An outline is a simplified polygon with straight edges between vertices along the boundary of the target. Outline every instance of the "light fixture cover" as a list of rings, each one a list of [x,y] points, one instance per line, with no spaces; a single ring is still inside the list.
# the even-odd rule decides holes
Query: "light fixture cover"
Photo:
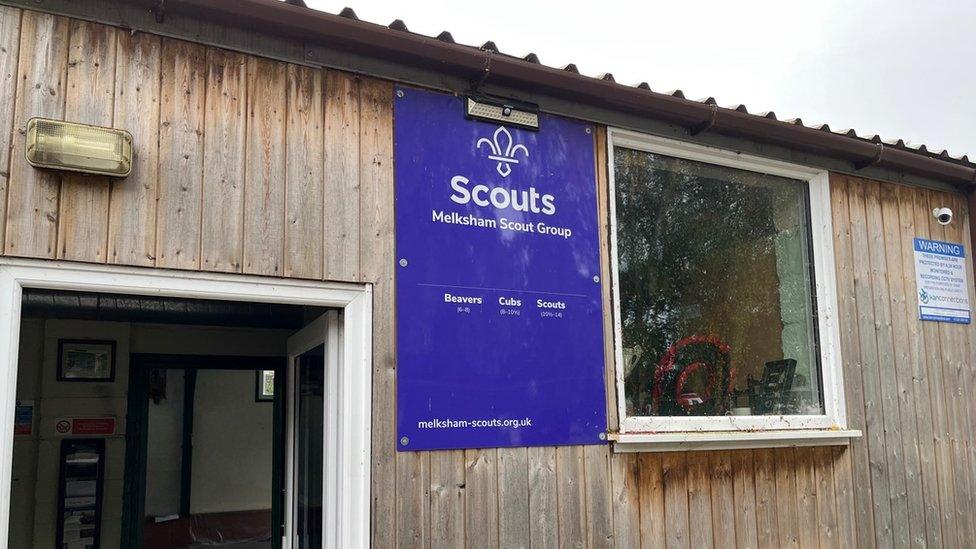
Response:
[[[539,108],[535,105],[517,101],[484,96],[469,96],[465,96],[465,115],[469,118],[490,121],[533,130],[539,130]]]
[[[132,135],[124,130],[39,118],[33,118],[28,121],[25,155],[28,163],[35,167],[120,177],[129,175],[132,164]]]

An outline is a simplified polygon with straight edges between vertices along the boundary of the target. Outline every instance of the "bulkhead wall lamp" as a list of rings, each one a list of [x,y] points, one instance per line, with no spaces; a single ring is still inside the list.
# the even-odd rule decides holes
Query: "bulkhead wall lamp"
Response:
[[[132,165],[132,135],[124,130],[39,118],[33,118],[28,121],[25,154],[27,162],[34,167],[119,177],[125,177],[129,175]]]

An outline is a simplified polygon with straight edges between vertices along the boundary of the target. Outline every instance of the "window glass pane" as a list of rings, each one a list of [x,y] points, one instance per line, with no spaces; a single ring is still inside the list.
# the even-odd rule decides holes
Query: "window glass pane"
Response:
[[[671,416],[823,414],[812,271],[807,182],[626,149],[616,148],[614,161],[617,242],[627,415],[636,416]]]
[[[297,370],[298,389],[297,394],[296,449],[297,482],[296,491],[296,528],[297,548],[302,549],[318,549],[322,547],[323,491],[324,385],[324,346],[319,346],[298,357]]]
[[[274,374],[275,374],[274,370],[260,370],[258,373],[258,400],[274,401]]]

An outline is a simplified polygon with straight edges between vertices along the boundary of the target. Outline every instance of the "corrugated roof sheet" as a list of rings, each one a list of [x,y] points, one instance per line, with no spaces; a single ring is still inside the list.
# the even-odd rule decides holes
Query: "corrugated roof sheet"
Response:
[[[679,89],[661,92],[653,90],[647,82],[641,82],[631,87],[655,93],[661,93],[682,99],[708,105],[714,105],[718,108],[730,110],[778,121],[784,124],[798,125],[809,128],[871,143],[882,143],[887,146],[946,161],[950,161],[969,167],[976,167],[976,163],[972,162],[966,154],[954,155],[946,149],[922,144],[914,144],[901,139],[886,139],[877,134],[865,134],[852,129],[833,129],[827,124],[806,124],[799,118],[780,120],[773,111],[763,111],[753,112],[744,104],[720,106],[714,96],[695,100],[687,99],[683,91]],[[480,46],[458,44],[459,45],[537,64],[542,64],[538,55],[534,53],[529,53],[523,57],[501,52],[493,41],[488,41]],[[429,37],[409,30],[403,20],[397,19],[387,26],[391,29],[421,36]],[[457,44],[450,32],[446,30],[432,38],[448,43]],[[627,86],[617,82],[612,74],[607,72],[592,78],[610,82],[619,86]],[[359,20],[353,9],[346,7],[337,14],[342,17]],[[570,63],[560,69],[577,74],[581,74],[576,64]]]

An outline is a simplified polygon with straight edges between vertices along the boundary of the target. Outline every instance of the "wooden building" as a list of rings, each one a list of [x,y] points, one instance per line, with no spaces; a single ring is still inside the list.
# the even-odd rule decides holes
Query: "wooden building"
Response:
[[[14,436],[15,415],[31,346],[59,325],[28,318],[27,295],[40,290],[110,293],[269,302],[341,308],[371,298],[370,310],[346,309],[346,351],[361,335],[370,341],[361,355],[345,355],[345,368],[362,367],[365,386],[348,377],[339,415],[343,459],[369,456],[360,471],[344,462],[340,505],[360,506],[326,520],[325,546],[420,547],[968,547],[976,536],[976,381],[976,333],[972,324],[920,321],[914,238],[960,244],[972,254],[975,164],[932,151],[885,143],[627,86],[500,54],[489,43],[480,49],[411,33],[400,23],[384,27],[269,0],[30,0],[0,0],[0,349],[4,386],[0,488],[13,495],[0,505],[0,544],[11,547],[51,546],[57,497],[57,456],[42,459],[55,419],[73,415],[37,396],[28,438]],[[398,451],[394,101],[401,86],[459,94],[475,81],[486,93],[537,105],[542,113],[592,123],[597,202],[608,444]],[[621,189],[621,147],[661,155],[684,149],[687,158],[810,182],[812,232],[831,231],[809,242],[817,267],[815,310],[823,362],[818,420],[795,431],[773,422],[769,429],[644,431],[627,394],[616,281],[615,191]],[[131,175],[120,178],[35,168],[25,158],[27,122],[35,117],[128,130],[133,148]],[[122,474],[107,477],[101,520],[101,547],[131,547],[124,520]],[[119,417],[119,441],[137,436],[126,417],[126,387],[90,397],[115,400],[80,414]],[[160,349],[135,336],[149,331],[131,324],[131,348]],[[964,255],[969,299],[974,302],[972,255]],[[783,292],[771,322],[787,324]],[[953,221],[943,225],[932,214],[938,208],[952,209]],[[774,256],[765,272],[785,276],[783,263]],[[369,483],[356,501],[356,473]],[[134,368],[137,360],[115,358],[120,367]],[[284,355],[282,340],[275,339],[273,355]],[[758,266],[749,279],[765,286]]]

